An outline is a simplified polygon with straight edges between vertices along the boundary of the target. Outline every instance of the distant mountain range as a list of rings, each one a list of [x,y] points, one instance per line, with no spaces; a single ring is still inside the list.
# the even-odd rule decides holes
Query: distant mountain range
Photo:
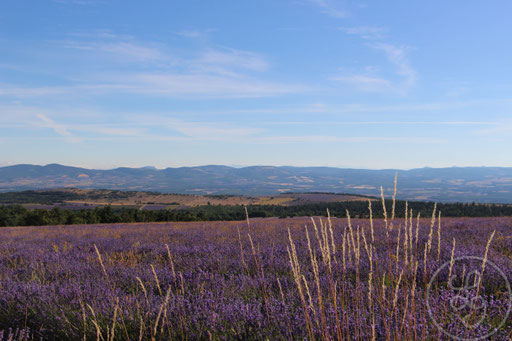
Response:
[[[392,195],[394,176],[398,172],[398,198],[408,200],[426,200],[442,202],[451,202],[512,203],[512,167],[472,167],[426,168],[407,170],[377,170],[319,167],[288,167],[258,166],[239,168],[212,165],[208,166],[171,168],[160,170],[151,167],[137,168],[118,168],[110,170],[96,170],[52,164],[44,166],[23,164],[0,168],[0,192],[37,189],[68,188],[106,189],[162,192],[167,193],[206,194],[266,195],[289,192],[322,192],[349,193],[379,196],[382,185],[386,195]]]

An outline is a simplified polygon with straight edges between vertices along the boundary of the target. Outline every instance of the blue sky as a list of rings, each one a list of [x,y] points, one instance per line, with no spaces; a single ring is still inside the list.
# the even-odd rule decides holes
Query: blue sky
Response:
[[[510,155],[512,144],[512,2],[424,1],[248,0],[217,1],[45,0],[1,0],[0,13],[0,165],[23,163],[43,164],[56,163],[94,168],[133,167],[153,165],[159,168],[208,164],[326,166],[369,168],[402,168],[458,166],[512,166]]]

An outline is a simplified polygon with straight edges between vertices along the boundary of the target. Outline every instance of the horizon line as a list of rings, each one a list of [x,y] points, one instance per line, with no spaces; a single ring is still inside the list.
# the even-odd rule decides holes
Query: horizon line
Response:
[[[124,165],[106,168],[101,168],[81,166],[56,163],[41,164],[29,163],[20,163],[18,164],[14,164],[0,165],[0,168],[5,168],[19,166],[38,166],[42,167],[57,166],[86,169],[89,170],[114,170],[122,168],[139,169],[153,169],[159,171],[169,169],[188,168],[211,167],[224,167],[236,169],[239,169],[255,167],[264,167],[283,168],[287,167],[292,168],[329,168],[344,169],[367,170],[383,171],[387,170],[398,171],[407,171],[419,169],[436,169],[459,168],[512,168],[512,166],[491,166],[487,165],[473,166],[447,166],[435,167],[429,166],[406,168],[374,168],[350,166],[331,166],[321,165],[315,166],[301,165],[273,165],[265,164],[243,165],[208,164],[196,165],[186,165],[160,168],[152,165],[138,166],[122,166]]]

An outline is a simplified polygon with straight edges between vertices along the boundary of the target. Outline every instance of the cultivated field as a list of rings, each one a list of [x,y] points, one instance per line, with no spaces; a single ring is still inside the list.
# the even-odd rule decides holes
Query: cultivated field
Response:
[[[247,222],[169,223],[3,228],[0,244],[0,329],[4,338],[23,339],[114,340],[210,340],[294,340],[298,339],[389,340],[449,340],[454,336],[469,340],[488,335],[490,340],[504,340],[510,337],[512,321],[507,315],[511,299],[507,279],[512,278],[512,218],[452,218],[439,221],[438,217],[415,220],[417,216],[393,220],[390,211],[388,219],[358,220],[315,218],[316,228],[310,218],[276,219],[253,219]],[[477,256],[483,259],[458,259],[463,256]]]
[[[0,193],[0,204],[22,204],[28,208],[41,208],[46,209],[55,207],[75,209],[91,208],[108,205],[119,208],[160,209],[168,209],[203,206],[208,205],[223,205],[227,206],[240,205],[273,205],[290,206],[317,203],[330,203],[354,201],[367,201],[369,197],[353,194],[317,193],[286,193],[263,196],[217,195],[174,194],[136,191],[94,190],[60,188],[60,189],[18,192]]]

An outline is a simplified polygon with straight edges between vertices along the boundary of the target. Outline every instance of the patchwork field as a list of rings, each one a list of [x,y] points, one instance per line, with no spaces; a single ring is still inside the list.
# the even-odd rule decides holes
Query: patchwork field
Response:
[[[50,209],[56,207],[67,209],[90,209],[97,207],[109,205],[118,208],[137,208],[143,210],[150,210],[184,208],[208,205],[222,205],[226,206],[243,205],[272,205],[289,206],[319,203],[333,203],[342,202],[376,200],[372,197],[353,194],[317,193],[287,193],[264,196],[216,195],[172,194],[151,192],[77,189],[58,188],[60,189],[0,193],[0,205],[21,204],[28,208]]]
[[[338,219],[315,218],[316,229],[310,218],[272,219],[252,219],[248,221],[195,223],[166,223],[2,228],[0,244],[0,331],[0,339],[101,340],[294,340],[298,339],[389,340],[447,340],[454,336],[469,340],[488,335],[490,340],[504,340],[510,337],[512,321],[508,316],[511,298],[507,279],[512,279],[512,218],[446,218],[440,225],[438,219],[390,219],[385,224],[384,220]],[[482,257],[464,261],[463,256]]]

